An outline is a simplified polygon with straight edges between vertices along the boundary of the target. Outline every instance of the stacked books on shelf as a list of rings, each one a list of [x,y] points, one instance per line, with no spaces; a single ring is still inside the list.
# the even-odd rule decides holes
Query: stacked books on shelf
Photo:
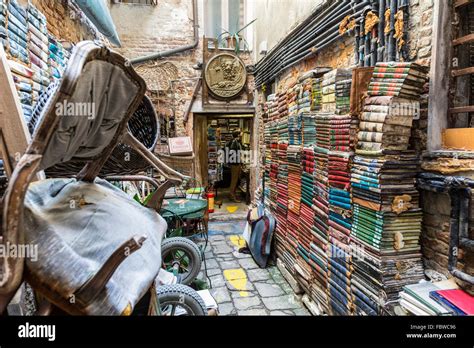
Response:
[[[413,63],[387,62],[389,63],[378,63],[374,69],[373,78],[370,83],[368,92],[369,96],[392,96],[409,99],[418,99],[423,92],[424,86],[428,80],[427,76],[428,70],[426,67]]]
[[[413,119],[418,111],[419,95],[406,96],[396,95],[391,91],[381,90],[365,100],[358,138],[359,139],[352,169],[351,180],[353,203],[353,222],[351,232],[351,246],[358,257],[353,258],[352,290],[357,314],[377,314],[380,308],[399,299],[399,294],[403,287],[418,282],[424,278],[419,239],[421,231],[422,212],[419,206],[419,194],[415,186],[415,178],[419,170],[419,159],[414,152],[408,149]],[[392,72],[381,73],[387,63],[379,63],[371,83],[375,83],[383,73],[386,78],[392,78]],[[409,66],[405,63],[389,63],[391,69],[404,69]]]

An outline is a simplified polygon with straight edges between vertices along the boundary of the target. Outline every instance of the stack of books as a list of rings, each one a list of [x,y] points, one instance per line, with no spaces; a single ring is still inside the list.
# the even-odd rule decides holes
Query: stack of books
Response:
[[[417,99],[423,92],[424,86],[428,80],[427,77],[428,69],[415,63],[396,63],[390,62],[388,63],[378,63],[374,70],[373,78],[369,86],[368,94],[371,96],[393,96],[410,99]]]

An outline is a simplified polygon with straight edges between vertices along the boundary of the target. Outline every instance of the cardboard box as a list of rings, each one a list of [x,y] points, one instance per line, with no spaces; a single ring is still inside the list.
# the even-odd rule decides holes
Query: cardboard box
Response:
[[[443,135],[443,148],[451,150],[474,151],[474,128],[458,128],[454,129],[448,129],[444,130]]]

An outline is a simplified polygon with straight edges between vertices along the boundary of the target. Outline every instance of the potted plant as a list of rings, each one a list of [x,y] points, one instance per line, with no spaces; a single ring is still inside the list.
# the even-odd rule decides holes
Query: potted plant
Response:
[[[224,29],[222,34],[218,38],[219,44],[225,47],[233,48],[238,55],[242,51],[248,51],[248,44],[244,37],[240,34],[258,19],[254,19],[236,32],[232,33]]]

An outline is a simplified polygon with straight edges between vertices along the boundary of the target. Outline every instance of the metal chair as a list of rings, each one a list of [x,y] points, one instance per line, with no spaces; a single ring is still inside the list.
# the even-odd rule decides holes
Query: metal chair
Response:
[[[48,248],[35,232],[26,229],[30,221],[24,220],[25,213],[24,202],[32,182],[36,180],[41,171],[69,161],[81,161],[85,164],[75,175],[76,181],[67,181],[81,185],[107,185],[96,179],[120,140],[144,159],[166,179],[154,193],[146,206],[156,212],[160,210],[163,198],[167,189],[187,179],[164,164],[127,130],[127,122],[143,100],[146,88],[145,84],[123,57],[93,42],[83,42],[77,45],[63,79],[45,105],[32,140],[11,176],[2,204],[2,233],[0,241],[3,245],[21,245],[35,236],[41,247]],[[39,279],[30,263],[21,258],[6,256],[0,260],[0,313],[3,312],[24,279],[52,304],[68,314],[131,314],[135,302],[123,307],[111,307],[103,313],[96,309],[100,300],[110,296],[111,282],[130,266],[129,256],[140,250],[139,254],[159,249],[159,245],[152,245],[154,240],[165,233],[166,225],[160,217],[134,206],[138,215],[151,216],[159,223],[154,230],[158,236],[137,235],[123,241],[120,245],[108,246],[108,250],[115,250],[106,256],[101,255],[100,267],[77,289],[68,289],[62,284],[50,279]],[[97,102],[95,118],[79,117],[66,117],[59,113],[57,106],[63,103],[83,102],[85,98],[90,103]],[[64,267],[54,253],[46,250],[41,261],[45,271],[57,272],[50,267]],[[143,288],[151,288],[154,272],[159,273],[159,268],[150,270],[143,278]],[[51,312],[51,307],[40,309],[43,314]],[[75,301],[71,301],[69,295],[74,295]],[[157,265],[161,264],[158,253]],[[85,86],[89,89],[81,90]]]

